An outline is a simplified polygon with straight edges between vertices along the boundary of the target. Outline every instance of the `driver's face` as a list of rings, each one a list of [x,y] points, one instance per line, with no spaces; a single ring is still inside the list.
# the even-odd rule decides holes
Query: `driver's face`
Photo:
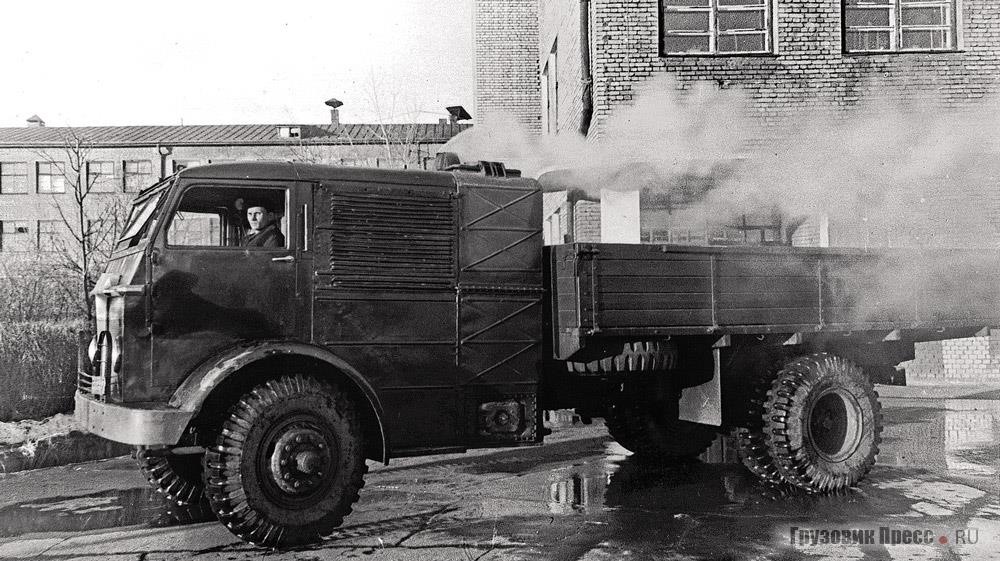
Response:
[[[272,215],[266,208],[258,206],[247,208],[247,218],[252,230],[260,230],[267,227],[270,223],[272,219]]]

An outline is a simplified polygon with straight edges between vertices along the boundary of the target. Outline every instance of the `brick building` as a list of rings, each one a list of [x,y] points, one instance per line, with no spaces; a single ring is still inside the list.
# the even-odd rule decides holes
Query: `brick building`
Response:
[[[994,0],[950,0],[862,2],[855,0],[823,0],[804,2],[781,0],[527,0],[478,0],[476,11],[477,109],[480,113],[509,112],[510,99],[539,100],[532,113],[519,103],[517,114],[545,132],[583,131],[600,136],[604,120],[632,101],[637,86],[660,74],[671,75],[681,88],[700,81],[749,91],[756,114],[767,121],[792,116],[805,105],[851,107],[867,96],[909,100],[928,99],[945,106],[966,106],[996,91],[1000,56],[1000,20]],[[589,105],[593,105],[591,126],[584,125]],[[534,40],[535,52],[524,48]]]
[[[425,168],[446,141],[471,125],[448,122],[433,124],[339,124],[335,108],[333,123],[316,125],[294,124],[81,127],[77,128],[46,127],[40,119],[33,118],[27,127],[0,128],[0,264],[41,257],[57,251],[67,235],[64,215],[74,210],[74,182],[91,191],[85,204],[90,218],[100,219],[113,204],[127,204],[138,190],[184,167],[214,163],[253,160],[299,161],[353,166]]]
[[[474,8],[475,64],[475,113],[479,122],[487,122],[500,116],[511,117],[532,132],[541,131],[538,113],[541,97],[537,57],[539,24],[536,0],[477,0]]]
[[[848,117],[873,108],[880,99],[895,107],[918,106],[941,111],[973,109],[996,92],[1000,65],[1000,23],[996,2],[988,0],[952,0],[861,2],[854,0],[824,0],[804,3],[779,0],[544,0],[515,2],[477,1],[477,109],[482,114],[509,112],[535,130],[551,134],[586,134],[591,140],[606,137],[615,118],[630,109],[644,89],[666,88],[683,91],[700,87],[738,91],[748,100],[741,133],[746,136],[745,150],[733,157],[754,161],[756,146],[792,129],[805,113]],[[875,226],[841,220],[830,223],[815,215],[795,237],[796,243],[846,245],[900,245],[902,240],[882,232],[866,232]],[[643,241],[676,241],[689,238],[709,243],[721,233],[672,232],[655,213],[670,208],[655,197],[642,197]],[[990,170],[963,182],[964,193],[941,194],[938,209],[953,208],[959,199],[990,197],[998,172]],[[772,222],[766,214],[751,217],[748,229],[723,234],[722,242],[748,235],[759,241],[788,226]],[[937,246],[984,241],[984,231],[961,237],[943,228],[913,233],[912,238],[932,239]],[[509,100],[529,100],[533,92],[538,97],[533,115],[522,102],[512,106]],[[987,245],[1000,244],[1000,228],[989,229]],[[942,168],[941,176],[968,172]],[[536,52],[523,49],[536,36]],[[1000,201],[990,200],[990,207],[1000,207]]]
[[[676,243],[788,242],[802,245],[1000,247],[1000,172],[991,136],[1000,126],[989,104],[996,97],[1000,72],[1000,5],[994,0],[814,0],[538,0],[514,3],[476,0],[477,30],[477,85],[503,82],[503,97],[476,91],[479,114],[508,111],[507,98],[526,99],[535,91],[538,101],[533,114],[519,104],[517,120],[544,134],[583,135],[597,143],[622,130],[613,125],[624,115],[638,125],[644,116],[631,113],[644,95],[691,96],[707,90],[738,92],[747,101],[739,125],[742,147],[733,160],[752,163],[766,158],[768,149],[784,139],[791,152],[822,169],[824,156],[837,162],[816,173],[822,180],[789,173],[789,198],[795,198],[798,180],[818,194],[809,214],[792,219],[755,208],[755,214],[723,217],[725,229],[709,223],[702,231],[675,225],[687,201],[666,198],[641,184],[633,219],[640,224],[638,241]],[[997,336],[926,345],[912,365],[922,379],[973,382],[998,379]],[[608,216],[593,215],[594,199],[572,195],[575,184],[556,181],[549,186],[566,192],[547,194],[546,241],[596,241],[594,236],[574,238],[575,232],[605,230]],[[869,123],[867,135],[843,136],[824,145],[829,154],[809,154],[787,137],[805,115],[821,115],[833,122],[852,121],[858,129]],[[836,196],[841,174],[868,191],[857,204],[836,216],[825,211],[823,195]],[[902,134],[885,127],[884,109],[921,112]],[[952,119],[966,126],[956,135],[940,141],[951,149],[933,155],[934,139]],[[910,200],[868,220],[867,208],[893,198]],[[864,174],[852,168],[850,157],[869,160]],[[661,184],[691,184],[675,177],[659,177]],[[712,175],[690,178],[714,186]],[[506,67],[495,64],[500,52],[509,61]],[[914,161],[921,156],[936,161],[933,166]],[[522,48],[537,36],[534,53]],[[781,180],[781,167],[769,178]],[[523,69],[533,66],[537,73],[526,75]],[[648,114],[653,120],[671,115]]]

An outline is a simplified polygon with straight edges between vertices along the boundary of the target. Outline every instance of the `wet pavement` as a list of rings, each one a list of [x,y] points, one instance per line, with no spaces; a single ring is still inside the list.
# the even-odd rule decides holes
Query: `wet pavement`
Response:
[[[608,439],[600,424],[558,429],[545,446],[399,460],[388,467],[373,465],[359,504],[334,536],[319,544],[293,551],[267,552],[238,542],[202,509],[173,509],[149,489],[128,458],[0,476],[0,559],[249,559],[263,556],[276,559],[550,559],[557,560],[650,559],[911,559],[915,560],[1000,559],[1000,402],[992,399],[884,399],[886,427],[879,463],[860,487],[835,496],[811,496],[764,486],[737,465],[693,463],[666,468],[642,464]]]

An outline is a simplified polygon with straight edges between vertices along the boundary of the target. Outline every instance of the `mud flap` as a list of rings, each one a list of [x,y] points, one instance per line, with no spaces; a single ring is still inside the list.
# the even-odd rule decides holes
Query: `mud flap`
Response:
[[[713,376],[710,380],[699,385],[683,389],[679,401],[678,419],[682,420],[716,426],[722,426],[720,359],[721,348],[713,348],[714,366]]]

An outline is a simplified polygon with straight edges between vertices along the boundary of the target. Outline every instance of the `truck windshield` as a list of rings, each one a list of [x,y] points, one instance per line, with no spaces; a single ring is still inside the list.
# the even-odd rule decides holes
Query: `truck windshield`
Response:
[[[151,232],[156,222],[159,202],[163,194],[166,190],[165,186],[168,182],[164,182],[151,188],[146,196],[141,196],[135,203],[131,210],[122,235],[119,240],[116,249],[124,249],[135,246]]]

